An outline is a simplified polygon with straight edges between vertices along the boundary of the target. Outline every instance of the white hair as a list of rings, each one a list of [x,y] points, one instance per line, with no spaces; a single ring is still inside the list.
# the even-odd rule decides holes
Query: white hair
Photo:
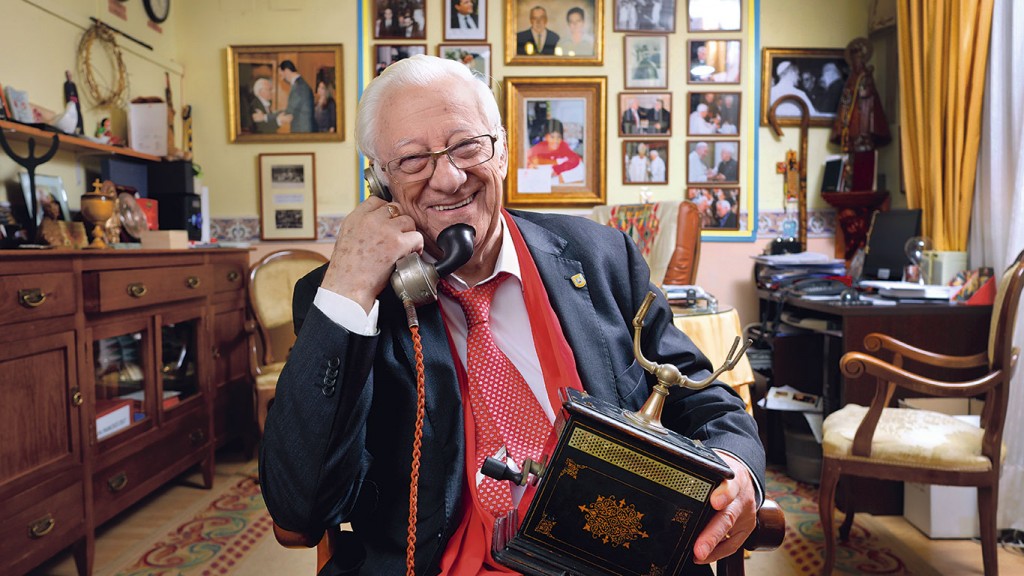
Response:
[[[271,83],[267,78],[261,77],[255,80],[253,84],[253,90],[254,94],[259,94],[260,88],[263,85],[268,85]]]
[[[700,112],[703,111],[708,111],[708,107],[705,103],[701,103],[697,105],[696,110],[696,111]]]
[[[420,54],[395,62],[389,66],[367,86],[358,105],[355,136],[357,146],[361,152],[377,165],[380,159],[378,121],[388,111],[389,97],[400,93],[426,89],[443,80],[453,79],[463,82],[460,88],[469,89],[476,98],[480,111],[489,125],[491,131],[499,137],[496,147],[501,145],[504,137],[498,105],[487,84],[481,82],[473,72],[462,63],[434,56]]]
[[[722,143],[724,144],[721,144],[721,151],[724,152],[728,152],[732,155],[735,155],[735,146],[731,144],[726,143]]]

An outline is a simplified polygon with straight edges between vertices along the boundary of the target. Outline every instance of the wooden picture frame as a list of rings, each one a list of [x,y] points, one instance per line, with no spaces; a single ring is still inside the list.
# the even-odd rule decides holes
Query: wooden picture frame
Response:
[[[668,36],[660,35],[627,35],[623,37],[624,47],[623,59],[624,65],[624,88],[629,89],[668,89]]]
[[[688,32],[742,32],[742,6],[745,0],[688,0]]]
[[[687,183],[691,185],[719,186],[738,186],[740,182],[739,158],[740,140],[687,140]],[[707,150],[702,153],[700,149],[702,145]]]
[[[639,136],[643,135],[672,136],[672,92],[620,92],[618,99],[618,135],[622,137]]]
[[[686,198],[697,205],[702,222],[702,228],[704,232],[722,232],[731,231],[738,232],[744,229],[745,223],[743,208],[742,190],[738,187],[692,187],[687,187]],[[719,212],[719,204],[723,201],[729,204],[728,211],[723,204]]]
[[[398,61],[415,55],[427,53],[427,44],[373,44],[374,64],[374,77],[379,76],[383,71],[388,66]]]
[[[309,142],[344,141],[344,120],[342,46],[338,44],[301,45],[229,46],[227,53],[230,142]],[[289,78],[294,72],[299,76],[293,80]]]
[[[669,159],[668,152],[669,140],[626,140],[622,142],[623,160],[623,174],[622,181],[623,185],[662,185],[668,183],[668,173]]]
[[[761,125],[768,125],[768,112],[777,99],[787,94],[794,94],[808,105],[810,116],[809,125],[829,127],[833,125],[839,105],[849,74],[849,66],[844,58],[844,49],[814,49],[764,48],[762,52]],[[780,126],[800,125],[800,114],[799,105],[785,101],[776,109],[776,117]],[[821,92],[808,94],[807,86],[818,88]]]
[[[635,0],[614,0],[613,13],[614,24],[612,29],[616,32],[666,34],[675,32],[675,26],[676,0],[667,0],[655,2],[639,2]]]
[[[604,0],[550,0],[540,3],[535,0],[508,0],[505,4],[505,63],[511,65],[603,65],[604,14]],[[536,48],[537,37],[532,29],[534,25],[544,30],[543,47]]]
[[[317,240],[317,232],[315,155],[311,153],[262,153],[258,159],[260,203],[260,240]]]
[[[506,206],[592,206],[606,203],[605,171],[606,115],[606,77],[506,77],[504,83],[506,98],[506,119],[508,131],[509,164],[505,200]],[[557,137],[553,136],[559,129],[563,133]]]
[[[742,40],[689,40],[688,49],[689,60],[687,69],[690,83],[697,84],[736,84],[740,83],[742,65]]]
[[[455,41],[462,42],[483,42],[487,40],[487,0],[443,0],[444,22],[444,29],[443,38],[445,42]]]
[[[490,87],[492,77],[491,72],[491,63],[492,59],[491,44],[486,43],[480,44],[456,43],[440,43],[437,47],[437,55],[443,58],[460,62],[467,66],[482,81]]]
[[[426,7],[426,0],[404,0],[400,3],[389,0],[373,0],[373,39],[378,40],[425,40],[427,27],[426,16],[428,11]],[[399,4],[402,11],[395,11]]]
[[[713,136],[738,136],[742,129],[742,93],[734,91],[693,91],[688,93],[687,104],[687,135],[696,137]],[[698,110],[700,104],[704,105],[706,113],[702,116]]]

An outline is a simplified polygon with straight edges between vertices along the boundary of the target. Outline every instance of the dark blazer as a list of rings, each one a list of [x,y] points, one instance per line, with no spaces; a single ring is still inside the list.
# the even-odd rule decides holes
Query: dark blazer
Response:
[[[461,29],[461,20],[459,17],[459,13],[453,7],[451,11],[451,29]],[[479,28],[478,15],[472,13],[465,16],[475,25],[475,28]]]
[[[288,98],[286,113],[293,115],[291,126],[291,133],[305,133],[314,132],[314,99],[312,89],[305,79],[299,76],[291,87]]]
[[[535,50],[534,54],[550,55],[554,55],[556,46],[560,38],[560,36],[549,28],[546,32],[544,46],[539,50]],[[531,29],[528,28],[517,33],[517,55],[527,55],[526,44],[535,42],[533,36]]]
[[[310,303],[326,269],[321,267],[300,280],[295,289],[294,309],[298,338],[280,378],[262,444],[260,475],[265,502],[275,522],[287,530],[312,532],[343,521],[351,522],[361,551],[347,555],[353,558],[365,553],[366,563],[351,573],[388,574],[404,573],[409,480],[416,397],[414,352],[402,307],[390,289],[381,293],[377,335],[364,338],[341,329]],[[667,302],[649,281],[649,270],[632,239],[618,231],[580,217],[510,211],[525,239],[575,358],[581,380],[588,393],[632,410],[640,409],[655,381],[633,357],[631,320],[650,289],[659,294],[645,322],[643,349],[650,361],[676,363],[684,373],[698,378],[708,375],[710,364],[685,335],[674,327]],[[418,308],[426,379],[425,413],[420,476],[416,561],[419,573],[437,573],[439,560],[458,521],[466,470],[462,404],[457,377],[438,305],[434,303]],[[711,447],[728,450],[745,461],[763,485],[765,459],[754,422],[733,389],[718,383],[700,393],[673,387],[663,414],[663,424]],[[570,278],[583,273],[587,285],[577,289]]]
[[[277,113],[273,112],[266,107],[259,98],[253,97],[251,100],[250,109],[247,118],[247,127],[253,132],[263,134],[276,133],[278,129],[278,125],[276,119]],[[266,114],[266,120],[262,122],[255,122],[252,118],[252,113],[258,110]]]

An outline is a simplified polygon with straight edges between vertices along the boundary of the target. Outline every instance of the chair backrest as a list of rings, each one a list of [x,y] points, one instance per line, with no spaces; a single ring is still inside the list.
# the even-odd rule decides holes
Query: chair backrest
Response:
[[[694,284],[699,259],[701,224],[697,206],[690,201],[666,201],[646,204],[629,204],[598,206],[593,209],[591,218],[596,221],[623,231],[635,241],[651,270],[651,280],[656,283],[667,284]]]
[[[991,437],[991,442],[998,444],[1002,434],[1009,397],[1009,384],[1014,374],[1016,357],[1019,352],[1019,346],[1015,348],[1013,342],[1019,303],[1024,283],[1024,251],[1022,251],[1000,278],[994,302],[989,337],[988,354],[990,371],[1003,370],[1007,374],[1003,379],[1003,384],[987,396],[982,418],[987,440]]]
[[[296,282],[306,274],[327,261],[326,257],[317,252],[307,250],[293,249],[273,252],[265,256],[252,266],[250,272],[249,303],[255,321],[262,346],[261,364],[265,365],[286,360],[288,352],[294,343],[295,338],[292,320],[292,295]]]

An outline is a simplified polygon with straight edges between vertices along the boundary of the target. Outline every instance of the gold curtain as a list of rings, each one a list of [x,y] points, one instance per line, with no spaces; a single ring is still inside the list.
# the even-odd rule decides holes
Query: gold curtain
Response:
[[[966,251],[972,207],[981,124],[981,111],[994,0],[897,0],[898,18],[901,144],[902,163],[909,207],[922,209],[922,234],[930,237],[936,250]]]

